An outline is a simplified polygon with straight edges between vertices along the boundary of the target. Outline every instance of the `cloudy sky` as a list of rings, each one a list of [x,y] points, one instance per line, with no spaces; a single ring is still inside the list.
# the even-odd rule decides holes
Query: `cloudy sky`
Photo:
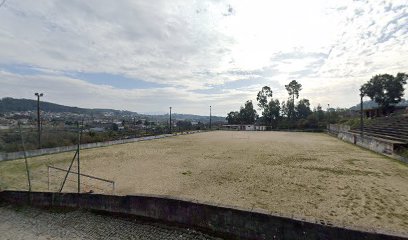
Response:
[[[358,87],[375,74],[387,73],[408,72],[408,0],[376,1],[321,1],[317,0],[247,1],[221,0],[217,1],[167,0],[143,1],[127,0],[72,0],[68,1],[22,0],[7,0],[0,6],[0,97],[34,98],[34,92],[45,92],[44,100],[72,106],[123,109],[141,112],[167,112],[169,105],[178,113],[208,114],[208,106],[212,105],[214,114],[225,116],[227,112],[238,109],[247,99],[255,100],[257,92],[265,85],[272,87],[274,97],[284,101],[287,97],[284,85],[294,78],[304,86],[300,97],[309,98],[313,106],[317,105],[339,107],[349,107],[359,102]]]

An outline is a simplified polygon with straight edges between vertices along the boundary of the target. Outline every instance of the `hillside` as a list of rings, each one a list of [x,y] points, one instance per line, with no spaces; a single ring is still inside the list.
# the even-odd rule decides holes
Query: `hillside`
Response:
[[[106,112],[125,113],[133,113],[129,111],[124,111],[109,109],[91,109],[74,107],[61,105],[49,102],[41,101],[41,110],[48,112],[69,112],[81,114],[86,114]],[[33,111],[37,110],[37,101],[30,99],[16,99],[8,97],[0,99],[0,113],[3,113],[17,111]]]
[[[68,106],[42,101],[41,102],[41,110],[47,112],[68,112],[80,114],[95,114],[109,112],[113,113],[115,115],[130,115],[134,116],[145,117],[154,120],[161,120],[168,119],[168,114],[156,115],[152,115],[140,114],[136,112],[111,109],[95,109],[83,108]],[[37,101],[30,99],[17,99],[9,97],[4,98],[0,99],[0,113],[14,112],[27,111],[37,111]],[[207,122],[209,121],[209,116],[204,116],[189,114],[172,114],[174,119]],[[215,122],[220,121],[225,122],[225,117],[212,116],[212,120]]]
[[[368,100],[370,101],[364,101],[363,104],[363,108],[366,109],[374,109],[379,107],[379,105],[375,102],[372,100]],[[402,99],[403,100],[399,103],[398,104],[394,104],[394,106],[404,107],[408,107],[408,100]],[[360,104],[358,104],[350,108],[350,110],[360,111]]]

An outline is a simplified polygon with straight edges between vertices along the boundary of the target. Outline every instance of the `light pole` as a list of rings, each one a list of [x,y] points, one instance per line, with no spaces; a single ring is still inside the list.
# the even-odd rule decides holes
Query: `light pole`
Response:
[[[41,128],[40,111],[40,97],[41,97],[45,94],[41,93],[35,93],[35,96],[37,96],[37,119],[38,135],[38,149],[41,149]]]
[[[330,104],[328,104],[328,110],[327,108],[328,116],[328,124],[330,124]]]
[[[211,120],[212,116],[211,109],[211,105],[210,107],[210,116],[209,127],[211,131],[212,127],[212,123]]]
[[[169,123],[170,135],[172,132],[172,126],[171,113],[172,107],[169,107],[170,111],[170,116]]]

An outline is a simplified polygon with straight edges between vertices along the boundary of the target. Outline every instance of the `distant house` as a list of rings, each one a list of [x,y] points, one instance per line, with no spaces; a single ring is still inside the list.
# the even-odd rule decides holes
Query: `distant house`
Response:
[[[255,130],[258,131],[266,131],[267,129],[267,127],[266,126],[256,125],[255,126]]]

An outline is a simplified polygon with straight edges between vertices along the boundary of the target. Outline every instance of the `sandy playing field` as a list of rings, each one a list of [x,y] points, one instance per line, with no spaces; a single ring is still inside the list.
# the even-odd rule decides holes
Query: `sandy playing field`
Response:
[[[338,225],[342,225],[408,234],[408,166],[344,142],[324,134],[277,132],[227,132],[219,131],[172,137],[163,139],[85,150],[81,151],[81,172],[113,180],[116,184],[116,194],[153,194],[168,195],[248,208],[257,208],[264,209],[287,216],[293,216],[312,220],[323,219]],[[66,168],[74,153],[64,153],[28,159],[32,174],[34,190],[47,190],[47,164]],[[24,161],[23,160],[0,162],[0,188],[26,189]],[[110,185],[102,186],[83,178],[84,184],[83,189],[98,192],[97,186],[109,194]],[[51,190],[57,189],[62,179],[62,174],[51,170]],[[75,191],[75,177],[71,176],[67,191]]]

